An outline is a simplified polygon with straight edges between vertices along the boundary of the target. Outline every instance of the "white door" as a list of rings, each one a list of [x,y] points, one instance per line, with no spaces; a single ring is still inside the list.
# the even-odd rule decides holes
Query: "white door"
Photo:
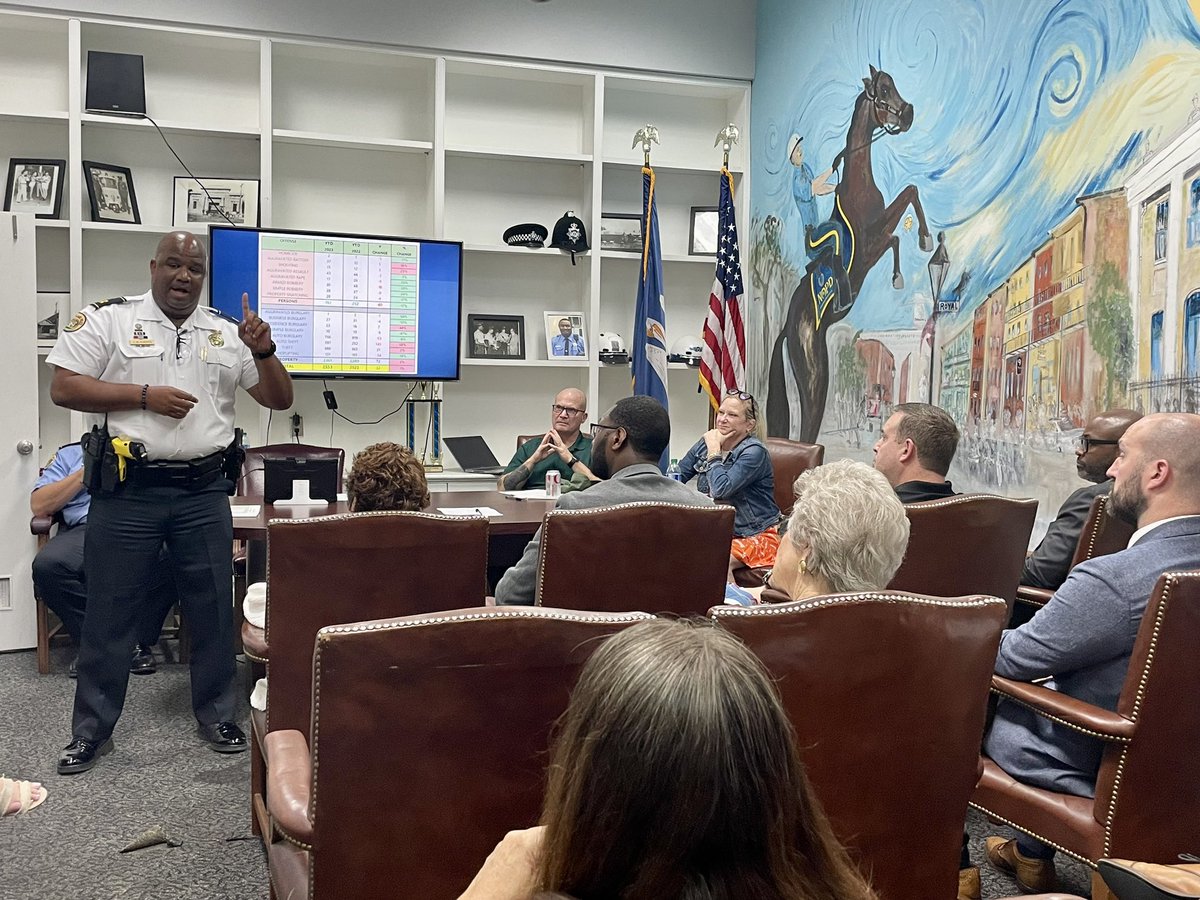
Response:
[[[37,542],[29,530],[30,513],[29,496],[41,462],[38,457],[38,396],[36,336],[36,266],[34,217],[27,214],[0,213],[0,321],[4,321],[5,345],[0,355],[0,476],[0,651],[30,648],[36,646],[36,623],[30,570]]]

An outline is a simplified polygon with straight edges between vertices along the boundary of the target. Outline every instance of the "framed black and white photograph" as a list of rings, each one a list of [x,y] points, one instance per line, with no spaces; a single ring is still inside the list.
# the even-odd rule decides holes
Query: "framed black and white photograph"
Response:
[[[579,311],[560,312],[548,311],[543,313],[546,331],[547,357],[552,360],[577,359],[587,359],[586,332],[583,313]]]
[[[641,217],[640,213],[602,213],[600,227],[600,249],[640,253],[642,248]]]
[[[59,323],[63,312],[69,310],[70,298],[69,293],[61,292],[38,292],[36,296],[37,312],[37,342],[39,349],[51,349],[59,334]]]
[[[3,210],[18,213],[32,213],[38,218],[48,219],[58,218],[60,213],[66,167],[65,160],[45,159],[12,158],[9,162],[8,176]]]
[[[718,240],[719,218],[717,207],[691,207],[689,241],[689,255],[715,256],[718,248]]]
[[[467,335],[468,357],[475,359],[525,359],[525,332],[523,316],[515,316],[480,314],[467,314]]]
[[[259,223],[259,199],[260,181],[251,179],[204,178],[175,177],[174,184],[172,225],[176,227],[190,225],[219,224],[240,227],[256,227]]]
[[[131,173],[128,168],[104,163],[85,161],[83,163],[91,210],[92,221],[137,224],[141,222]]]

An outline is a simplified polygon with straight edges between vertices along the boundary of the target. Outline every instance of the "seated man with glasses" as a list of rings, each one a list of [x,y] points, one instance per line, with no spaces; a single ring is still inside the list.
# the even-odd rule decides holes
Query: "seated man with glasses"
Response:
[[[587,416],[587,398],[583,391],[574,388],[560,390],[553,400],[551,428],[548,432],[521,445],[497,482],[497,489],[503,491],[517,490],[527,486],[532,489],[543,488],[547,472],[555,468],[560,474],[564,485],[579,475],[581,485],[590,481],[588,466],[591,462],[592,438],[581,431]]]
[[[567,494],[558,502],[558,509],[583,509],[643,501],[705,506],[713,504],[710,498],[661,473],[659,461],[670,440],[671,425],[667,411],[658,401],[646,396],[634,396],[619,400],[600,421],[591,426],[593,441],[591,467],[599,482],[586,491]],[[534,603],[542,533],[540,528],[527,546],[519,562],[504,574],[497,586],[495,594],[497,605],[530,605]]]
[[[1140,413],[1126,409],[1113,409],[1101,413],[1091,419],[1078,439],[1076,450],[1076,469],[1079,476],[1092,483],[1073,492],[1063,503],[1041,542],[1027,559],[1021,577],[1022,584],[1055,590],[1065,581],[1079,538],[1095,497],[1109,494],[1114,482],[1106,473],[1117,457],[1119,441],[1129,426],[1142,417]]]

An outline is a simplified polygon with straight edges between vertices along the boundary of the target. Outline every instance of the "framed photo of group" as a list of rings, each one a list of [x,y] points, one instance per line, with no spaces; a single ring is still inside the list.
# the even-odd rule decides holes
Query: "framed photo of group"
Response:
[[[468,357],[475,359],[525,359],[525,339],[524,316],[477,314],[467,314],[467,335]]]
[[[31,213],[38,218],[49,219],[58,217],[60,213],[66,166],[65,160],[46,159],[11,158],[9,164],[3,211]]]
[[[641,253],[642,247],[641,213],[601,213],[600,238],[600,249],[626,252]]]
[[[579,311],[562,312],[548,311],[544,314],[547,348],[547,356],[549,360],[587,359],[586,333],[583,313]]]
[[[84,160],[83,164],[91,211],[92,221],[137,224],[141,222],[130,168]]]

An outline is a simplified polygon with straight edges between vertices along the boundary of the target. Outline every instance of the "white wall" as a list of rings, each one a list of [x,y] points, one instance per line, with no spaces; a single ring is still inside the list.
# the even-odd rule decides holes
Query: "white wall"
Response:
[[[0,3],[0,8],[33,9],[149,21],[169,25],[199,25],[276,34],[381,43],[400,47],[517,57],[580,64],[749,80],[754,76],[756,0],[452,0],[208,0],[202,4],[189,0],[75,0],[67,2]]]

